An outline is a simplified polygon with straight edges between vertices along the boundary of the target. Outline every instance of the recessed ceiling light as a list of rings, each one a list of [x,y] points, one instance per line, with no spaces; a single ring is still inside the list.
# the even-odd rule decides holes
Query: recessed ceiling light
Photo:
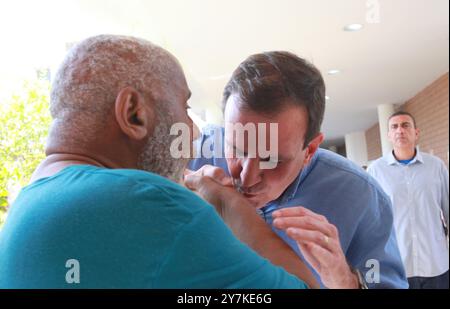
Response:
[[[326,101],[327,100],[330,100],[330,97],[329,96],[325,96]]]
[[[328,75],[335,75],[340,73],[340,70],[336,69],[332,69],[328,71]]]
[[[363,25],[362,24],[354,23],[353,24],[349,24],[344,27],[344,31],[352,32],[361,30],[363,27]]]

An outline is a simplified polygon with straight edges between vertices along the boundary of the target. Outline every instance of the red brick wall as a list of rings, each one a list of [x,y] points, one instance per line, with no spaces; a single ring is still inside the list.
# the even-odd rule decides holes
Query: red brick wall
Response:
[[[420,150],[425,152],[432,153],[442,159],[448,166],[449,136],[449,74],[446,73],[411,99],[401,106],[401,110],[409,112],[415,117],[417,126],[420,130],[418,145],[420,146]]]
[[[374,125],[369,129],[365,132],[367,145],[368,159],[369,161],[374,160],[382,156],[382,152],[380,134],[379,124],[377,123]]]
[[[402,110],[412,113],[416,120],[417,126],[420,130],[420,137],[418,143],[421,151],[432,153],[440,158],[446,163],[448,168],[449,162],[448,156],[449,146],[449,73],[446,73],[406,102],[397,109]],[[379,128],[378,122],[366,131],[367,148],[369,160],[373,160],[381,156],[381,146]]]

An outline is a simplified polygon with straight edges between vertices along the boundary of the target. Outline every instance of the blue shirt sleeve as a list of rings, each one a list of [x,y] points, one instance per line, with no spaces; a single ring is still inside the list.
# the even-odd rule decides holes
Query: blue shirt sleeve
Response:
[[[365,212],[362,217],[357,229],[347,251],[347,258],[351,261],[360,261],[352,266],[360,270],[369,288],[383,289],[388,288],[408,288],[404,267],[398,247],[393,224],[393,216],[392,207],[389,198],[381,193],[378,189],[371,192],[372,197],[368,199],[372,203],[371,207],[367,207]]]

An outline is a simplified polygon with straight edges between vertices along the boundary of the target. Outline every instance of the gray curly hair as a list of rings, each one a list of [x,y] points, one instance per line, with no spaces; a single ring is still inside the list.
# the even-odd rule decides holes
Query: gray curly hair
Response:
[[[144,96],[157,101],[161,100],[158,96],[165,93],[171,79],[180,69],[178,62],[170,53],[148,41],[128,36],[108,35],[99,35],[84,40],[71,49],[58,70],[53,83],[50,99],[50,112],[54,119],[53,134],[58,134],[58,138],[65,140],[70,139],[71,144],[84,144],[105,126],[107,118],[112,111],[116,97],[120,90],[127,86],[132,86]],[[168,107],[158,106],[163,109]]]

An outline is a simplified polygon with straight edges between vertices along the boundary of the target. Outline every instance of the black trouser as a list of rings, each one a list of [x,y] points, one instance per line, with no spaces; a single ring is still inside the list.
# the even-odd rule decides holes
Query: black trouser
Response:
[[[410,289],[449,289],[449,271],[447,271],[441,275],[434,277],[412,277],[408,278],[409,286]]]

